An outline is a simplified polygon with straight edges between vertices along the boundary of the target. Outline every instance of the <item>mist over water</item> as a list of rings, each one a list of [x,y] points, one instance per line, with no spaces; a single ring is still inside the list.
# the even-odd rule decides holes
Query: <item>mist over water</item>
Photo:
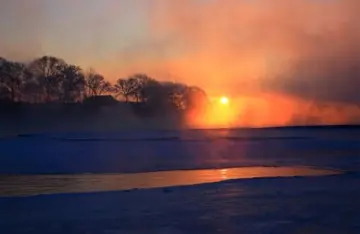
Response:
[[[154,15],[154,35],[173,39],[169,41],[179,50],[184,51],[176,59],[164,61],[174,70],[191,80],[191,77],[200,77],[197,82],[216,94],[227,93],[235,98],[235,109],[239,110],[239,124],[249,125],[339,123],[349,122],[353,123],[359,120],[359,105],[360,97],[356,87],[360,86],[359,39],[360,32],[358,23],[359,17],[354,9],[358,9],[360,2],[351,0],[339,1],[225,1],[187,1],[166,3],[158,2]]]

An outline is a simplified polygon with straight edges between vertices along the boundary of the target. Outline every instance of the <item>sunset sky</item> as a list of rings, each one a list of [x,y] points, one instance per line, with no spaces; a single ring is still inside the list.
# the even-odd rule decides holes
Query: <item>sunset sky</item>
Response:
[[[309,122],[334,123],[358,123],[360,119],[359,105],[360,101],[360,25],[360,0],[96,0],[2,0],[0,4],[0,56],[25,61],[44,54],[57,56],[86,68],[93,67],[112,81],[135,72],[144,72],[159,79],[178,81],[202,87],[211,96],[230,96],[243,124],[265,125],[270,124],[292,124]]]

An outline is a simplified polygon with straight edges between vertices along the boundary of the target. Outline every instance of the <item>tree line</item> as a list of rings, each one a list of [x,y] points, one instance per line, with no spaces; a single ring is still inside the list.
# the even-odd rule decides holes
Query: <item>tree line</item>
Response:
[[[14,103],[80,103],[90,97],[108,94],[124,100],[125,102],[160,110],[171,109],[179,111],[183,111],[195,109],[206,106],[208,101],[206,93],[202,89],[175,82],[161,82],[145,74],[140,73],[117,79],[114,85],[104,78],[105,77],[92,69],[85,71],[80,67],[66,62],[62,59],[51,56],[44,56],[25,63],[15,61],[11,61],[4,58],[0,57],[0,100],[7,100]]]

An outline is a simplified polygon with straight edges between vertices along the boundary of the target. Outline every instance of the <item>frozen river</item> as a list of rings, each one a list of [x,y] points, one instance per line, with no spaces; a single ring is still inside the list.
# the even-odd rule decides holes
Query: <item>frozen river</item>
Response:
[[[45,194],[72,193],[96,192],[105,191],[115,191],[136,189],[161,188],[177,186],[192,185],[217,182],[236,179],[260,178],[279,177],[310,176],[320,176],[336,174],[340,174],[340,172],[336,171],[302,167],[245,167],[241,168],[207,169],[200,170],[164,171],[157,172],[110,174],[70,174],[48,175],[6,175],[0,176],[0,196],[27,196]]]

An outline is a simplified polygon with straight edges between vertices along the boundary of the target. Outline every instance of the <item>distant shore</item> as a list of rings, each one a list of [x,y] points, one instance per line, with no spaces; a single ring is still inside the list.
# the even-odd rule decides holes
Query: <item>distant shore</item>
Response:
[[[42,133],[53,132],[98,132],[121,131],[173,130],[191,130],[193,131],[207,129],[207,130],[218,129],[229,129],[224,128],[192,126],[187,124],[183,116],[176,114],[159,114],[152,116],[142,116],[134,110],[134,107],[128,103],[120,102],[116,104],[108,106],[88,106],[81,104],[22,104],[14,106],[10,108],[2,108],[0,112],[0,138],[14,136],[21,134]],[[230,129],[275,129],[297,129],[301,130],[308,129],[360,129],[360,124],[349,125],[300,125],[286,126],[234,127]]]
[[[110,122],[108,118],[103,121],[95,120],[89,117],[89,120],[77,120],[54,123],[50,121],[46,123],[26,124],[15,124],[4,126],[4,124],[0,124],[0,138],[16,137],[21,135],[30,134],[38,134],[56,132],[105,132],[128,131],[179,131],[183,130],[190,131],[213,130],[224,130],[228,129],[237,130],[312,130],[360,130],[360,125],[324,125],[290,126],[255,127],[215,128],[191,128],[176,126],[170,120],[162,119],[146,119],[144,120],[134,119],[125,123],[120,122],[116,123],[113,118]]]

